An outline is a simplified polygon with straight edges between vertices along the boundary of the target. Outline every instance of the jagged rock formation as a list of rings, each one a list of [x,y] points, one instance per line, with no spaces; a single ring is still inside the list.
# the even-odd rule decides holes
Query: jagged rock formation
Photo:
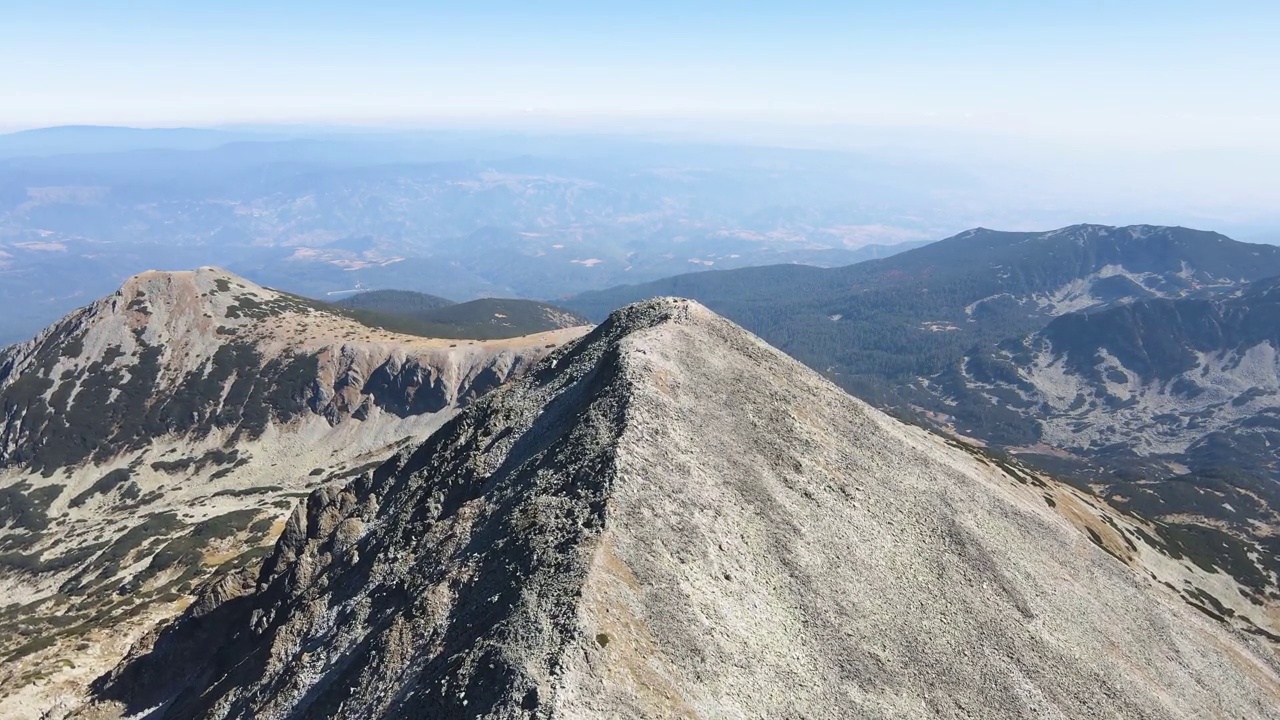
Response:
[[[194,588],[213,573],[256,564],[269,551],[290,508],[315,486],[355,475],[413,439],[427,436],[460,407],[525,371],[555,346],[585,332],[585,327],[488,343],[406,336],[362,324],[330,307],[261,287],[212,267],[191,272],[148,272],[131,279],[116,293],[72,314],[30,342],[0,351],[0,718],[33,717],[116,662],[133,640],[189,602]]]
[[[580,342],[559,350],[523,379],[479,400],[426,441],[346,485],[318,490],[294,513],[262,571],[226,577],[175,623],[147,638],[125,663],[94,685],[95,699],[77,718],[330,718],[983,717],[1268,718],[1280,702],[1280,662],[1271,641],[1225,624],[1228,607],[1251,604],[1232,586],[1196,594],[1201,613],[1164,585],[1195,566],[1143,522],[1005,462],[888,418],[694,302],[664,299],[622,309]]]

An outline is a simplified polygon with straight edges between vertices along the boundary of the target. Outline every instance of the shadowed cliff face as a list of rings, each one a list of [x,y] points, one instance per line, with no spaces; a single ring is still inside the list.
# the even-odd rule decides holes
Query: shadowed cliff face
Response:
[[[624,308],[585,338],[554,353],[519,381],[479,399],[424,442],[345,485],[318,489],[294,512],[260,571],[224,577],[174,623],[147,637],[120,666],[94,683],[95,700],[78,718],[340,718],[935,717],[967,712],[992,717],[1095,717],[1100,707],[1125,717],[1268,716],[1280,698],[1274,652],[1181,601],[1177,584],[1204,580],[1144,523],[1026,469],[888,419],[694,302],[663,299]]]

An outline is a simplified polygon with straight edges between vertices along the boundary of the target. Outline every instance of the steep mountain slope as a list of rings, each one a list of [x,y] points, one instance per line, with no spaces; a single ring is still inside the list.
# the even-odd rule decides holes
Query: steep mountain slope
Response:
[[[1041,442],[1118,468],[1143,463],[1153,471],[1118,475],[1107,490],[1152,516],[1182,515],[1229,523],[1239,530],[1269,538],[1280,525],[1280,359],[1280,277],[1251,283],[1242,290],[1210,297],[1150,300],[1059,316],[1038,333],[993,349],[972,351],[953,371],[932,381],[954,404],[997,405],[1019,414],[1024,424]],[[1280,553],[1280,542],[1271,551]]]
[[[409,440],[429,434],[458,408],[520,373],[556,345],[582,333],[579,329],[488,343],[403,336],[367,326],[317,303],[257,286],[212,267],[192,272],[148,272],[131,279],[115,294],[74,313],[33,340],[0,352],[0,717],[31,717],[63,686],[78,686],[116,661],[130,641],[189,601],[192,588],[216,569],[253,563],[264,554],[282,527],[282,514],[315,485],[353,474]]]
[[[523,299],[485,298],[462,303],[455,303],[428,295],[398,291],[375,291],[354,296],[335,304],[352,311],[352,316],[364,323],[397,331],[442,338],[499,339],[589,325],[589,320],[569,310],[537,301]],[[366,294],[377,294],[372,300],[362,299]]]
[[[1200,570],[1152,526],[1113,511],[1074,490],[884,416],[696,303],[667,299],[625,308],[579,342],[558,351],[521,380],[476,402],[424,443],[344,486],[316,491],[297,509],[261,572],[228,573],[176,622],[142,642],[127,661],[95,685],[96,703],[72,711],[81,718],[307,718],[982,717],[1268,718],[1280,702],[1280,658],[1249,617],[1265,618],[1272,598],[1248,597],[1222,575]]]
[[[1280,555],[1272,529],[1279,511],[1268,416],[1256,413],[1272,406],[1268,311],[1248,314],[1248,305],[1265,304],[1262,293],[1240,295],[1247,282],[1280,275],[1280,247],[1238,243],[1216,233],[1152,226],[1116,228],[1084,224],[1046,233],[1008,233],[979,229],[886,259],[838,269],[771,267],[677,277],[657,283],[580,296],[566,304],[596,318],[615,304],[670,291],[700,299],[862,398],[995,446],[1016,450],[1039,465],[1173,522],[1209,523],[1212,546],[1231,546],[1233,555],[1249,556],[1263,543],[1272,559]],[[1058,353],[1072,349],[1066,366],[1043,348],[1050,342]],[[1154,369],[1174,371],[1185,379],[1151,375]],[[1225,523],[1233,528],[1234,538],[1219,532]],[[1250,327],[1223,328],[1237,321]]]

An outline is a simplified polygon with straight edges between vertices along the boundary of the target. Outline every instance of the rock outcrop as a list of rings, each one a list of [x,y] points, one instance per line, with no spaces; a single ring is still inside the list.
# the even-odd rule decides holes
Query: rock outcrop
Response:
[[[1196,610],[1154,578],[1153,567],[1183,565],[1135,519],[1107,514],[1081,494],[877,412],[739,328],[690,301],[660,299],[620,309],[587,337],[554,353],[522,379],[480,399],[424,442],[349,483],[316,491],[293,514],[261,571],[212,586],[190,612],[137,646],[126,662],[94,684],[94,700],[77,717],[216,718],[833,718],[842,717],[1127,718],[1273,718],[1280,696],[1276,646]]]

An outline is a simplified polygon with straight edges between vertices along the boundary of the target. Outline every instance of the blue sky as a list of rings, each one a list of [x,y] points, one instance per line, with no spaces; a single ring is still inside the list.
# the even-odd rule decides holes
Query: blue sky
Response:
[[[608,123],[652,119],[776,123],[794,126],[845,124],[974,131],[1061,141],[1171,147],[1280,148],[1280,2],[1114,1],[840,3],[836,2],[484,2],[24,2],[0,0],[0,128],[76,123],[158,125],[257,122],[456,123],[461,121]]]

